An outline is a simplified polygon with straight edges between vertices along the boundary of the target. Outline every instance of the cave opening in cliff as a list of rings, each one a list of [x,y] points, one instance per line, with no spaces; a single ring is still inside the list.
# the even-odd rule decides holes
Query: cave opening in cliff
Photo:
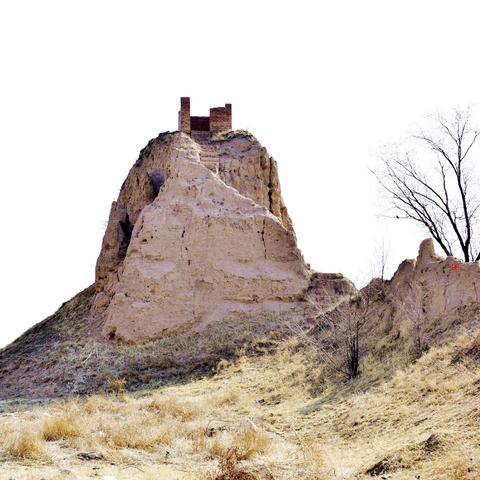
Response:
[[[165,181],[165,176],[162,172],[158,171],[154,172],[149,176],[151,185],[153,190],[153,198],[154,200],[157,196],[162,186],[164,185]]]
[[[120,247],[120,253],[123,258],[126,254],[126,252],[130,243],[134,226],[134,224],[130,222],[129,216],[130,215],[126,214],[125,219],[119,222],[121,229],[123,235]]]

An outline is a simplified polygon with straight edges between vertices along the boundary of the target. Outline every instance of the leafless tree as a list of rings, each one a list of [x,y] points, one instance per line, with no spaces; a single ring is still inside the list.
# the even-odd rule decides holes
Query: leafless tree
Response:
[[[376,278],[382,280],[381,286],[379,288],[379,293],[381,293],[383,299],[385,296],[385,290],[386,282],[384,282],[385,278],[386,270],[388,269],[389,263],[390,252],[389,245],[385,243],[385,239],[383,236],[381,242],[377,243],[374,253],[374,257],[372,263],[373,266],[372,271],[372,278]]]
[[[397,303],[397,308],[409,324],[412,330],[412,338],[413,342],[412,347],[412,356],[415,360],[420,357],[424,351],[428,349],[427,341],[425,337],[426,305],[426,292],[423,283],[413,282],[414,281],[408,283],[408,291],[402,301]]]
[[[355,378],[360,374],[360,357],[361,353],[360,346],[360,337],[367,322],[368,316],[367,317],[369,303],[368,298],[361,294],[352,301],[352,304],[345,316],[344,322],[340,329],[340,349],[341,355],[340,370],[347,380]]]
[[[294,333],[301,337],[306,344],[310,346],[320,362],[324,363],[337,374],[341,375],[343,379],[348,380],[353,379],[359,376],[362,357],[366,353],[364,349],[365,344],[362,340],[365,330],[370,318],[369,313],[374,300],[378,297],[378,286],[376,281],[363,289],[356,295],[344,300],[333,308],[319,315],[316,319],[314,328],[307,332],[297,325]]]
[[[379,182],[386,191],[393,207],[396,218],[410,219],[420,223],[425,227],[447,255],[454,255],[455,250],[460,249],[465,261],[480,261],[480,247],[478,233],[478,217],[480,205],[478,194],[477,183],[472,174],[472,150],[480,134],[479,130],[471,128],[470,111],[455,111],[451,118],[437,117],[434,129],[429,133],[424,132],[413,137],[417,146],[414,150],[393,153],[382,158],[383,168],[377,172],[373,172]],[[418,147],[426,147],[420,162],[418,158],[419,151]],[[427,150],[434,155],[427,155]]]

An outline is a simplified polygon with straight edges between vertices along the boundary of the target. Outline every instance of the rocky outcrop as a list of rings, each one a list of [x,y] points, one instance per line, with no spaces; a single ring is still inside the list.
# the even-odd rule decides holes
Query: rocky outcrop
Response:
[[[385,331],[391,331],[392,335],[404,339],[416,340],[418,349],[422,343],[426,346],[429,342],[429,337],[433,338],[450,329],[451,325],[463,322],[467,316],[480,307],[480,266],[477,262],[467,263],[453,257],[444,258],[435,254],[433,239],[426,239],[421,243],[416,260],[406,260],[401,263],[390,281],[381,282],[378,278],[362,290],[372,300],[369,307],[370,328],[380,327],[381,332],[378,336],[385,336]]]
[[[104,334],[109,337],[134,342],[157,338],[167,330],[186,325],[203,325],[219,320],[233,320],[266,311],[280,312],[294,308],[305,296],[310,283],[310,271],[297,247],[291,222],[281,197],[276,164],[263,147],[251,135],[232,135],[216,142],[209,140],[208,165],[201,160],[205,157],[205,139],[199,143],[183,133],[163,134],[148,145],[130,172],[112,209],[97,265],[96,296],[91,313],[105,317]],[[212,160],[214,149],[218,155],[218,174]]]
[[[121,188],[118,199],[112,203],[108,224],[103,240],[100,254],[97,260],[95,286],[97,294],[94,301],[93,312],[102,312],[108,306],[117,286],[120,276],[120,270],[127,252],[134,226],[142,210],[155,199],[169,172],[169,166],[172,149],[173,134],[165,133],[150,142],[140,153],[139,158],[130,171]]]
[[[406,261],[401,264],[391,281],[390,290],[395,293],[397,299],[396,311],[400,314],[404,312],[428,320],[433,320],[441,316],[449,314],[459,308],[467,307],[480,301],[480,266],[477,262],[467,263],[450,256],[446,258],[435,255],[433,239],[426,239],[421,243],[416,261]]]
[[[282,198],[276,161],[268,155],[267,150],[258,143],[251,135],[238,135],[225,140],[216,142],[219,153],[219,176],[226,184],[231,186],[257,204],[263,206],[279,219],[284,227],[293,232],[293,226]]]
[[[354,284],[340,273],[328,273],[314,272],[311,276],[307,297],[314,304],[321,309],[332,307],[336,303],[342,301],[342,299],[350,297],[358,293],[358,292]]]

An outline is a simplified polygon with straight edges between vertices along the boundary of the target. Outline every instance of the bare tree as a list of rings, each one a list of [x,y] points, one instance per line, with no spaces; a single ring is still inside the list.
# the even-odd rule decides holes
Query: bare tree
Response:
[[[349,310],[345,316],[344,324],[340,328],[340,349],[341,355],[340,370],[347,380],[355,378],[360,374],[360,357],[361,353],[360,346],[360,337],[367,322],[368,316],[367,317],[369,303],[368,298],[364,295],[360,294],[352,302],[354,304],[349,306]]]
[[[425,314],[427,295],[422,282],[408,282],[408,291],[402,301],[397,303],[396,308],[400,311],[402,315],[408,322],[412,330],[412,355],[413,359],[419,358],[424,351],[428,350],[428,345],[425,336],[426,319]]]
[[[420,162],[417,158],[419,151],[415,150],[402,153],[396,152],[382,158],[383,170],[373,173],[388,195],[397,218],[410,219],[420,223],[425,227],[447,255],[454,255],[455,250],[460,249],[465,261],[480,261],[480,247],[477,233],[479,202],[476,186],[477,182],[473,179],[470,159],[473,148],[480,134],[480,131],[470,126],[470,111],[457,111],[448,119],[438,116],[432,133],[422,133],[413,137],[418,146],[427,148],[433,155],[423,155]]]
[[[370,318],[369,314],[373,303],[379,294],[379,284],[384,283],[377,279],[355,295],[336,304],[329,310],[320,314],[316,319],[314,328],[306,332],[299,324],[294,325],[295,334],[303,339],[304,343],[311,347],[320,362],[325,364],[337,374],[341,375],[344,380],[354,379],[360,375],[361,360],[366,352],[363,337],[365,330]]]
[[[388,243],[387,245],[383,236],[381,242],[378,242],[375,248],[374,253],[374,257],[372,260],[372,278],[377,278],[381,280],[385,280],[385,275],[389,265],[390,249]],[[383,297],[385,296],[385,282],[382,282],[381,292]]]

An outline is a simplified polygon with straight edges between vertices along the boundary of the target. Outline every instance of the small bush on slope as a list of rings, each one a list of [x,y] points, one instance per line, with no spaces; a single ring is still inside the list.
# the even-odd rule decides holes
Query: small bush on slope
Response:
[[[81,436],[81,430],[77,419],[72,415],[66,414],[62,414],[59,416],[54,416],[54,417],[45,419],[42,428],[42,436],[45,441],[53,441]]]
[[[219,473],[209,477],[209,479],[214,480],[257,480],[258,477],[256,477],[252,474],[246,471],[239,466],[239,461],[240,459],[237,451],[233,448],[228,450],[220,460],[219,465],[220,472]]]
[[[218,435],[210,445],[209,450],[213,455],[222,459],[226,457],[228,452],[235,451],[235,457],[239,460],[248,460],[256,456],[266,453],[272,445],[271,438],[264,432],[256,428],[246,428],[242,427],[239,431],[233,432],[233,434],[227,433],[223,435]]]
[[[192,420],[198,413],[193,406],[186,403],[180,403],[170,398],[156,398],[149,403],[147,407],[148,409],[161,417],[168,417],[168,416],[180,419],[183,422]]]
[[[48,459],[43,440],[38,432],[26,429],[24,430],[16,431],[7,436],[5,440],[5,451],[7,454],[15,459],[24,460],[44,460]]]

